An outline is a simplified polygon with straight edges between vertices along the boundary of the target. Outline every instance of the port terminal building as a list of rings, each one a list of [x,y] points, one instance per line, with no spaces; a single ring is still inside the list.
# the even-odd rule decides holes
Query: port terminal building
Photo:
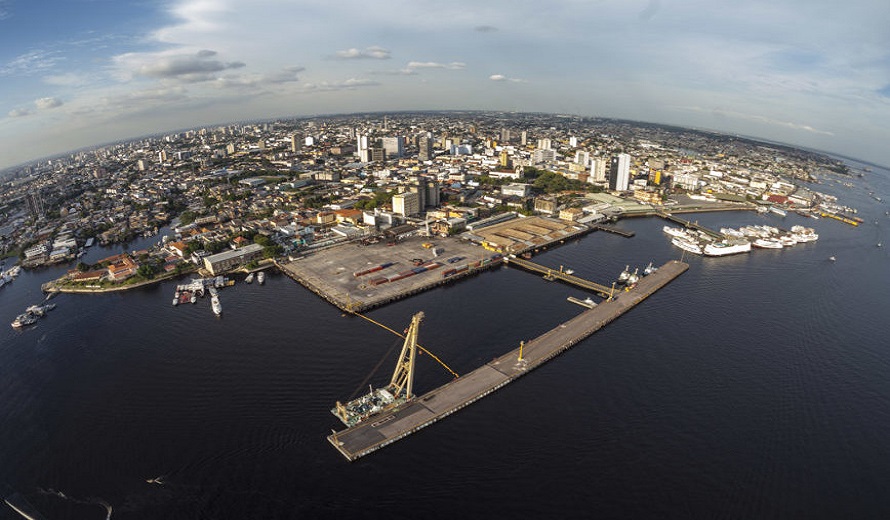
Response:
[[[205,269],[213,275],[217,275],[238,266],[249,262],[255,259],[260,258],[263,252],[263,247],[258,244],[249,244],[249,245],[230,251],[226,251],[216,254],[208,256],[203,259]]]

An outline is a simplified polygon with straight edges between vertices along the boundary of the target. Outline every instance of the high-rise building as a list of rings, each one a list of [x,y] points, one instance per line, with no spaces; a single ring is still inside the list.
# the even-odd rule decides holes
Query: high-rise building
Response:
[[[369,156],[370,162],[374,162],[381,163],[385,162],[387,155],[386,150],[382,146],[376,146],[369,148]]]
[[[528,132],[524,130],[521,133],[521,140],[520,142],[522,146],[526,146],[527,144],[528,136]]]
[[[26,201],[29,213],[33,218],[38,219],[43,216],[45,212],[43,199],[39,191],[31,191],[26,196]]]
[[[590,159],[590,155],[588,151],[582,150],[578,150],[575,154],[574,162],[585,167],[589,164]]]
[[[502,150],[500,153],[499,162],[499,166],[504,169],[508,169],[512,168],[512,160],[510,155],[507,150]]]
[[[601,183],[606,181],[606,162],[603,158],[595,157],[590,160],[590,171],[589,182],[594,183]]]
[[[404,139],[400,136],[395,137],[385,137],[381,139],[381,143],[386,152],[386,156],[392,158],[398,158],[404,156]]]
[[[393,208],[393,212],[405,216],[417,215],[420,211],[419,196],[417,192],[406,192],[394,195],[392,200]]]
[[[556,150],[538,148],[534,151],[532,155],[532,162],[535,164],[540,164],[544,163],[553,162],[556,160]]]
[[[159,162],[163,163],[167,162],[167,155],[166,151],[162,150],[158,152]]]
[[[418,159],[421,161],[428,161],[433,159],[434,155],[433,156],[432,137],[429,135],[425,135],[420,138],[418,145],[419,150],[418,155]]]
[[[547,138],[542,138],[537,141],[537,148],[540,149],[544,150],[548,150],[552,149],[552,144],[551,139]]]
[[[609,179],[609,188],[614,191],[626,191],[628,188],[630,175],[629,171],[631,158],[629,154],[622,154],[612,157],[610,166]]]
[[[500,138],[501,142],[505,144],[510,142],[511,134],[510,130],[506,128],[502,128],[500,132]]]
[[[578,141],[577,137],[573,136],[572,135],[569,139],[569,146],[575,148],[573,147],[577,147],[578,143]]]
[[[296,133],[291,136],[291,151],[296,153],[301,151],[305,142],[303,137],[300,133]]]

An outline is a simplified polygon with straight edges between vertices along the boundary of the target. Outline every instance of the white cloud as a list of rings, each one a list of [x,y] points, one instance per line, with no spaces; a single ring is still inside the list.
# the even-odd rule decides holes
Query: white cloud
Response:
[[[336,81],[332,82],[324,81],[316,83],[308,83],[304,85],[304,91],[327,91],[352,90],[361,87],[377,86],[380,83],[375,81],[366,79],[351,78],[343,81]]]
[[[186,82],[194,82],[207,81],[217,78],[217,73],[227,70],[245,67],[244,63],[239,61],[225,62],[213,58],[218,54],[214,51],[205,49],[197,52],[188,54],[176,53],[132,53],[120,55],[115,58],[116,63],[132,75],[158,79],[173,79]]]
[[[57,98],[51,97],[38,98],[34,103],[36,107],[41,110],[46,110],[55,108],[63,105],[63,101]]]
[[[26,116],[31,115],[31,113],[28,109],[22,108],[17,108],[8,112],[8,117],[13,118],[25,117]]]
[[[47,71],[51,69],[63,59],[55,51],[33,50],[16,57],[0,67],[0,76],[8,76],[13,75],[28,76]]]
[[[62,73],[64,74],[48,75],[43,77],[43,82],[50,85],[59,86],[78,87],[87,85],[91,83],[92,79],[89,75],[75,72]]]
[[[492,74],[489,79],[496,82],[506,82],[525,83],[528,81],[523,79],[518,78],[514,78],[508,77],[502,74]]]
[[[384,48],[377,46],[372,46],[364,49],[351,48],[345,50],[337,51],[334,56],[337,59],[342,59],[346,60],[351,59],[391,59],[391,52]]]
[[[462,62],[441,63],[429,61],[428,62],[412,61],[407,64],[407,69],[438,69],[461,70],[465,68],[466,64]]]

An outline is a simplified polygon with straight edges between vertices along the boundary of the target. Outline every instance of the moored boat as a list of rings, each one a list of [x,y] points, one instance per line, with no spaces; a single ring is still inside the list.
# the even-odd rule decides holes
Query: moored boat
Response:
[[[263,283],[264,285],[265,277],[265,273],[262,271],[261,271],[257,273],[257,277],[256,277],[258,284],[262,285]]]
[[[752,245],[755,247],[769,249],[780,249],[784,247],[782,243],[778,240],[763,238],[761,238],[754,241]]]
[[[703,254],[702,248],[696,243],[688,239],[680,237],[676,237],[672,239],[672,244],[685,250],[699,255]]]
[[[687,231],[683,228],[678,228],[670,226],[665,225],[663,228],[663,232],[673,237],[683,237],[687,236]]]
[[[750,252],[752,243],[742,240],[737,241],[726,241],[707,244],[704,248],[703,253],[708,256],[722,256]]]
[[[253,282],[254,278],[254,273],[250,272],[245,279],[245,282],[249,284]]]

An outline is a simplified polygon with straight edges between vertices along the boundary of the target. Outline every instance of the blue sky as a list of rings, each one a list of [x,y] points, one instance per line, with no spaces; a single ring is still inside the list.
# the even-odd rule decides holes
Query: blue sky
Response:
[[[655,0],[453,1],[309,2],[298,0],[141,0],[0,0],[0,168],[79,147],[174,129],[246,119],[360,111],[431,109],[483,109],[559,112],[660,122],[744,134],[841,153],[890,165],[890,3],[877,1],[765,0]]]

